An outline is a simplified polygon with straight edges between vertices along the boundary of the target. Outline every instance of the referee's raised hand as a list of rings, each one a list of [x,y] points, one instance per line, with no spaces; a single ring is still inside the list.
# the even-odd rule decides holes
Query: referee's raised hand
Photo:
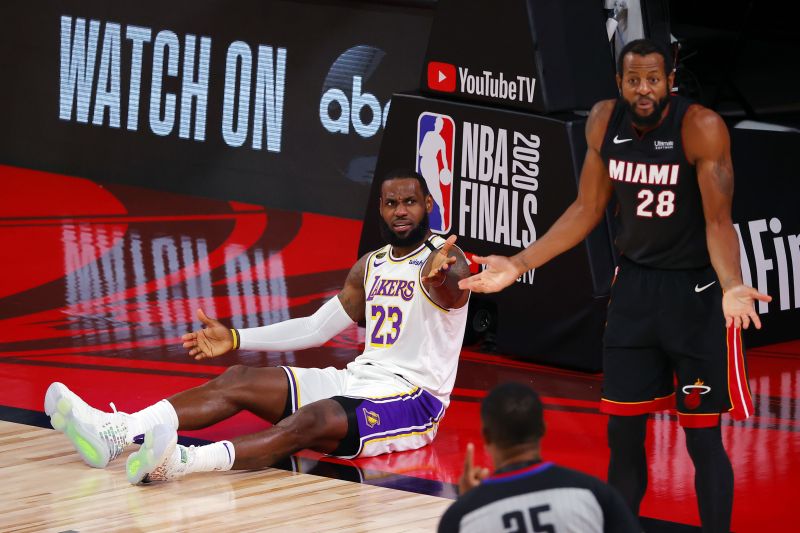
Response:
[[[468,442],[465,455],[464,468],[459,483],[459,495],[462,495],[479,485],[483,479],[487,478],[491,474],[488,468],[474,466],[474,444]]]

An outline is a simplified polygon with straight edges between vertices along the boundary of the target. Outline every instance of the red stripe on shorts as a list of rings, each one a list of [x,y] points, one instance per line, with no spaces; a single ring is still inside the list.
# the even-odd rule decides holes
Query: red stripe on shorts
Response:
[[[731,405],[730,414],[736,420],[743,420],[752,415],[754,410],[745,368],[741,337],[741,329],[731,325],[727,330],[727,338],[728,388]]]
[[[614,415],[631,416],[649,413],[667,409],[671,409],[675,407],[675,396],[674,393],[667,396],[647,401],[635,402],[620,402],[609,400],[605,398],[601,398],[600,410],[601,412]]]
[[[720,418],[719,413],[702,414],[704,413],[696,414],[687,414],[678,412],[678,416],[679,424],[685,428],[698,428],[715,427],[719,424]]]

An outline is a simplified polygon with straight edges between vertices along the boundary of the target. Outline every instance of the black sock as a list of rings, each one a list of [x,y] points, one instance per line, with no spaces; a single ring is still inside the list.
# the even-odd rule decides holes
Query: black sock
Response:
[[[734,477],[731,464],[722,442],[720,425],[710,428],[684,428],[686,440],[687,449],[695,467],[695,485],[697,496],[699,512],[704,532],[711,533],[729,533],[732,510]]]
[[[645,450],[644,446],[648,414],[633,416],[622,416],[610,415],[608,425],[608,442],[611,453],[608,471],[608,483],[619,491],[635,516],[639,516],[639,507],[646,490],[648,481],[648,474]]]

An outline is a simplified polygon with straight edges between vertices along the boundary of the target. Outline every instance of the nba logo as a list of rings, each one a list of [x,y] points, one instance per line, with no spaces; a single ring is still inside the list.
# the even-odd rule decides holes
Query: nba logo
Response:
[[[425,180],[434,201],[433,209],[430,215],[430,229],[434,232],[444,234],[451,230],[452,214],[452,183],[455,125],[453,119],[446,115],[428,112],[424,112],[419,115],[417,133],[416,170]]]

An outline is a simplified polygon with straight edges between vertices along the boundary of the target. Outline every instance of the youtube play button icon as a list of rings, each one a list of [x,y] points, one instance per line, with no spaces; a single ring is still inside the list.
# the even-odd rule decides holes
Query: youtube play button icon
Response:
[[[428,87],[432,90],[444,92],[455,92],[456,88],[456,68],[453,64],[433,61],[428,63],[427,75]]]

